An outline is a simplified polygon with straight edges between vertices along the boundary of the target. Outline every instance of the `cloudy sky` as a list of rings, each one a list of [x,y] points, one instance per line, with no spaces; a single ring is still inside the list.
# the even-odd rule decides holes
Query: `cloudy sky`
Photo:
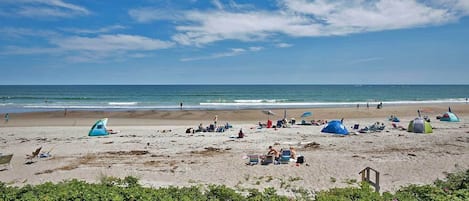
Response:
[[[265,0],[261,1],[233,0],[125,0],[119,1],[73,0],[1,0],[0,8],[0,84],[264,84],[469,84],[469,0]]]

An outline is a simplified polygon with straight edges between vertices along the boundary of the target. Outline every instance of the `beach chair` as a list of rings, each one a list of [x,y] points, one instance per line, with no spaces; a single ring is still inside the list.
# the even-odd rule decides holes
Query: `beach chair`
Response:
[[[31,160],[25,163],[30,164],[32,164],[33,163],[33,159],[38,157],[40,152],[42,148],[43,147],[41,147],[37,148],[34,152],[33,151],[31,155],[26,155],[26,159],[29,160]]]
[[[274,157],[275,159],[274,155],[264,155],[263,157],[262,155],[261,165],[267,165],[273,163],[274,163]]]
[[[291,151],[288,149],[283,149],[281,152],[279,160],[280,164],[288,164],[290,160],[291,156]]]
[[[10,167],[11,169],[11,161],[13,154],[10,154],[6,155],[0,155],[0,167],[3,166]],[[8,169],[3,167],[4,168],[0,169],[1,170],[3,170]]]
[[[249,161],[248,161],[247,165],[255,165],[259,163],[259,155],[248,155],[248,157]]]

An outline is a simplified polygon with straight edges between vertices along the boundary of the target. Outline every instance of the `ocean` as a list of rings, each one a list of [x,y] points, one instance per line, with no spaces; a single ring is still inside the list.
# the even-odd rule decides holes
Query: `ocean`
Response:
[[[469,85],[0,85],[0,113],[15,112],[50,111],[67,109],[76,110],[180,110],[180,103],[183,103],[183,109],[189,110],[226,109],[250,109],[324,107],[353,107],[359,104],[363,107],[368,103],[372,107],[381,102],[385,105],[414,104],[443,103],[465,103],[469,93]]]

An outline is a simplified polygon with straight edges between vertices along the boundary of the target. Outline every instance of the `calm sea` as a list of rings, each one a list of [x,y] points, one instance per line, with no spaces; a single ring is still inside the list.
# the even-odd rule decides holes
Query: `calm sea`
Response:
[[[469,85],[79,85],[75,86],[71,85],[60,86],[56,85],[38,86],[18,85],[0,86],[0,113],[11,112],[18,112],[71,109],[80,110],[131,110],[135,109],[154,110],[178,110],[182,101],[184,109],[200,110],[209,109],[238,109],[261,108],[291,108],[314,107],[349,107],[358,104],[365,106],[367,102],[372,106],[380,102],[391,105],[406,104],[449,103],[464,103],[469,95]]]

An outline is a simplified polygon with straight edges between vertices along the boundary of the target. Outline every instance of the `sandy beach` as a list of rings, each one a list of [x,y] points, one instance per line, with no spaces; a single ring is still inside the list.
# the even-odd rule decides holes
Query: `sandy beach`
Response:
[[[148,111],[104,112],[96,111],[65,111],[10,114],[8,123],[0,122],[0,152],[4,154],[13,153],[12,167],[6,170],[0,171],[0,181],[13,185],[36,184],[48,181],[56,182],[74,178],[95,182],[102,176],[114,176],[118,177],[133,176],[138,177],[142,185],[156,187],[173,185],[184,186],[203,184],[224,184],[231,187],[242,188],[258,188],[273,187],[283,194],[290,195],[296,190],[302,188],[314,191],[337,187],[355,185],[361,178],[358,173],[365,167],[371,167],[381,172],[380,185],[382,191],[395,191],[401,186],[409,184],[428,184],[439,178],[444,178],[444,173],[469,169],[469,104],[454,104],[450,108],[461,118],[461,122],[451,123],[438,121],[435,117],[447,111],[449,105],[425,105],[387,106],[379,110],[374,107],[340,108],[287,109],[287,117],[301,121],[300,115],[305,111],[313,111],[313,116],[305,119],[323,119],[328,120],[344,118],[345,125],[352,131],[351,126],[358,124],[362,127],[370,125],[378,121],[385,123],[385,131],[373,133],[360,133],[343,136],[321,133],[322,126],[309,126],[295,125],[290,128],[268,129],[259,129],[255,127],[259,121],[265,122],[269,118],[275,120],[283,118],[284,109],[272,110],[277,115],[267,116],[259,110],[236,110],[224,111],[216,110]],[[269,144],[278,149],[293,146],[305,157],[305,163],[298,166],[294,163],[278,165],[246,165],[246,154],[266,154]],[[392,128],[391,123],[387,120],[390,115],[397,115],[401,120],[400,125],[407,127],[408,122],[416,117],[418,108],[425,115],[430,117],[434,129],[432,134],[417,134]],[[202,133],[186,134],[185,130],[190,127],[195,128],[201,123],[206,126],[212,122],[217,114],[219,124],[230,123],[234,127],[222,133]],[[119,133],[103,137],[87,137],[90,127],[96,120],[105,117],[109,118],[108,127]],[[26,155],[41,146],[43,152],[50,152],[51,157],[33,159],[33,163],[27,164]],[[241,128],[247,137],[241,139],[229,138],[236,135]]]

